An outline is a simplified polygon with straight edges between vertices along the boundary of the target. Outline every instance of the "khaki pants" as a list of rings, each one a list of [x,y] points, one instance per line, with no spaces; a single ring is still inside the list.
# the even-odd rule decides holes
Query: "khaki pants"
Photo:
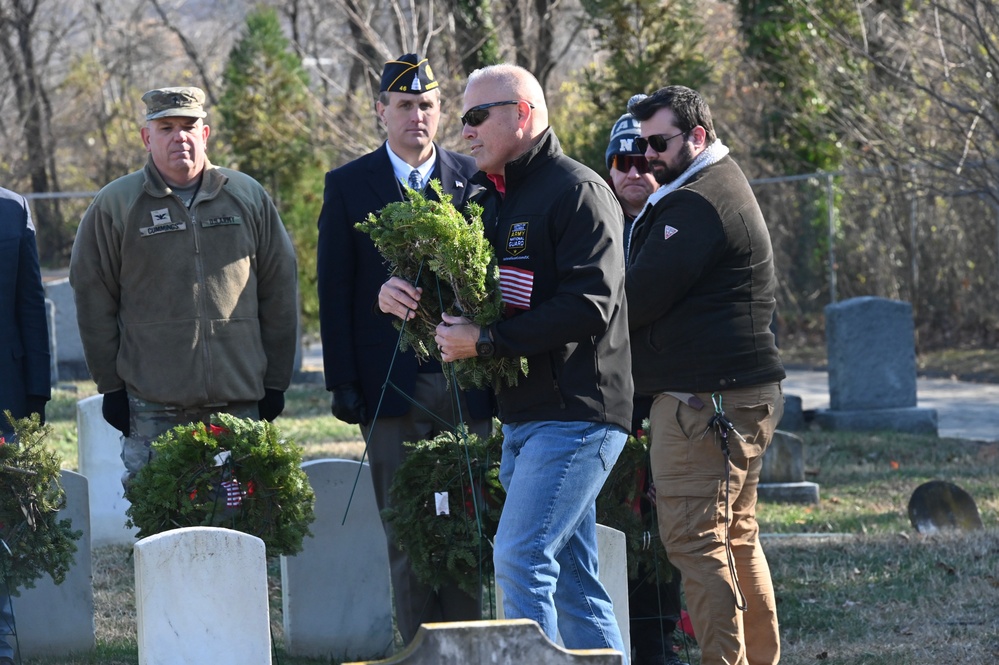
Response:
[[[780,385],[776,383],[720,392],[722,409],[745,441],[729,433],[730,463],[723,456],[716,430],[707,424],[714,414],[710,392],[697,394],[706,405],[698,411],[667,393],[656,397],[651,412],[651,465],[656,491],[660,535],[672,563],[681,571],[688,609],[702,655],[701,665],[773,665],[779,661],[780,648],[775,600],[769,568],[759,540],[755,511],[762,456],[783,413],[783,395]],[[726,552],[726,513],[728,513],[728,531],[737,577],[749,609],[740,612]],[[726,489],[726,466],[730,470]]]

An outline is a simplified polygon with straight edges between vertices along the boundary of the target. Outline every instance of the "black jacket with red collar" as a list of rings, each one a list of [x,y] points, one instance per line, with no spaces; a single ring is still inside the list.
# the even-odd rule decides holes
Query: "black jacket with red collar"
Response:
[[[498,390],[499,418],[506,423],[544,420],[606,422],[630,429],[633,391],[624,282],[624,255],[620,205],[601,177],[592,170],[564,155],[553,131],[549,128],[536,146],[505,166],[505,196],[480,172],[475,179],[487,189],[478,201],[482,204],[484,229],[497,254],[507,312],[504,319],[490,327],[498,357],[526,356],[530,371],[515,387]]]

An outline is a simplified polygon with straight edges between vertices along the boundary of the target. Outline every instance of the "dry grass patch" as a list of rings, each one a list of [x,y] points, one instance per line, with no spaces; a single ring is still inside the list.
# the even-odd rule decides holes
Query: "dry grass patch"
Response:
[[[999,530],[992,528],[983,531],[926,536],[917,534],[860,536],[840,538],[768,538],[765,542],[777,593],[784,654],[781,662],[790,665],[821,662],[831,665],[904,665],[920,663],[960,663],[964,665],[995,665],[999,657]]]
[[[95,599],[95,622],[104,641],[111,643],[134,641],[137,633],[135,611],[134,580],[134,564],[131,547],[123,546],[109,546],[95,549],[93,560],[93,580]]]

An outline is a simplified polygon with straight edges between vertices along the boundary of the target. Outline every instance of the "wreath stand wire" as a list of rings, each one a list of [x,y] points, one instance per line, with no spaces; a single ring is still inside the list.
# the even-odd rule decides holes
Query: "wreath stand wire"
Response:
[[[390,387],[417,409],[418,408],[444,426],[453,429],[463,449],[463,456],[470,485],[473,477],[468,445],[468,432],[462,412],[457,379],[453,363],[443,363],[445,372],[449,373],[449,390],[452,391],[457,426],[447,422],[418,402],[391,381],[391,377],[395,360],[398,356],[408,320],[403,320],[387,373],[371,423],[369,438],[375,429],[386,392]],[[482,571],[483,547],[481,509],[474,489],[466,494],[463,475],[459,474],[460,489],[463,495],[470,495],[475,519],[475,524],[479,537],[479,586],[490,589],[484,596],[480,593],[480,615],[483,614],[483,604],[488,601],[491,608],[494,604],[492,585],[484,585],[486,574]],[[341,525],[345,524],[367,453],[367,438],[365,444],[342,520]],[[423,260],[413,282],[415,286],[419,281],[427,260]],[[437,296],[443,312],[443,302],[439,277],[434,279],[438,285]],[[438,565],[438,570],[445,560],[443,558]]]
[[[19,639],[16,626],[16,616],[14,610],[13,598],[10,587],[7,579],[5,575],[2,580],[2,584],[5,591],[10,612],[10,622],[3,621],[5,625],[0,625],[0,630],[6,630],[0,635],[13,637],[14,645],[13,644],[14,652],[18,657],[18,661],[20,661],[20,648]],[[0,556],[12,556],[12,553],[5,539],[0,538]]]

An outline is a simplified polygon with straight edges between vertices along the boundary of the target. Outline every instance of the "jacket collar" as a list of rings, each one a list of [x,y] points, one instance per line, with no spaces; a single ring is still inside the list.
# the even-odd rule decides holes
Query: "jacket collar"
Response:
[[[539,169],[550,160],[559,157],[563,154],[559,141],[552,128],[548,127],[540,136],[538,142],[524,153],[506,164],[504,170],[504,179],[507,192],[517,187],[518,184],[528,179]],[[496,191],[495,186],[483,171],[478,171],[473,178],[474,183],[491,191]]]
[[[700,153],[685,171],[672,182],[658,188],[648,199],[638,217],[643,217],[644,213],[653,207],[666,196],[680,188],[695,175],[705,168],[716,163],[729,154],[729,148],[723,144],[720,140],[716,139],[713,143]]]
[[[505,167],[505,180],[508,191],[515,188],[522,182],[526,180],[547,162],[562,155],[560,143],[552,128],[548,127],[541,135],[537,143],[520,156],[507,163]]]
[[[197,196],[210,198],[216,196],[229,178],[225,175],[206,158],[205,165],[202,175],[202,182]],[[144,187],[147,194],[160,198],[173,194],[173,190],[165,181],[153,162],[150,155],[144,167],[145,182]]]

